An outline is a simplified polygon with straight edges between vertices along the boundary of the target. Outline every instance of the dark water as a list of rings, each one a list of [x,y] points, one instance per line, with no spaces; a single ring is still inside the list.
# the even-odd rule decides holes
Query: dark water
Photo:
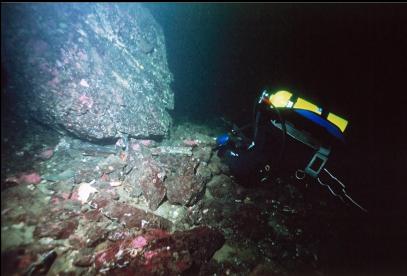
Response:
[[[155,4],[148,6],[155,17],[163,27],[166,37],[169,64],[175,78],[173,86],[176,96],[175,115],[207,120],[210,115],[225,117],[242,125],[250,121],[252,117],[252,104],[262,87],[284,88],[301,95],[349,119],[350,124],[347,130],[348,145],[345,151],[335,153],[340,175],[355,198],[370,211],[367,215],[356,214],[353,221],[344,221],[349,230],[338,242],[343,243],[344,252],[332,252],[332,260],[339,267],[345,263],[353,267],[355,272],[366,273],[382,273],[401,270],[406,227],[405,199],[407,195],[403,171],[407,165],[406,144],[403,138],[406,131],[404,104],[406,100],[404,79],[406,70],[407,7],[403,4],[178,4]]]

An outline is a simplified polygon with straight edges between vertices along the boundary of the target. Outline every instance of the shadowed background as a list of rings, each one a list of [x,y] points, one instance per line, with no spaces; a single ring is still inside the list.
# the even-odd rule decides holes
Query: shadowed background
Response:
[[[334,270],[346,265],[356,272],[373,273],[399,272],[404,269],[401,257],[406,226],[404,201],[406,196],[403,180],[407,159],[404,135],[406,127],[403,105],[406,101],[404,80],[406,69],[407,8],[402,4],[148,4],[149,8],[164,30],[170,69],[174,75],[175,110],[173,115],[205,120],[222,117],[242,125],[251,121],[253,102],[265,86],[287,89],[349,119],[346,151],[334,152],[334,158],[338,176],[347,184],[349,193],[370,211],[367,215],[355,214],[353,218],[342,222],[350,229],[338,242],[343,244],[344,252],[330,252]]]

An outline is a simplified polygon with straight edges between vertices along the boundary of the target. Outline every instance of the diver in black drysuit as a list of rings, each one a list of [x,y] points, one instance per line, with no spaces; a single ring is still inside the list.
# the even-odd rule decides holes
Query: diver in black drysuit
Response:
[[[218,155],[229,167],[233,176],[236,178],[239,183],[252,185],[263,181],[267,179],[272,170],[274,174],[279,161],[281,161],[284,148],[284,133],[272,126],[270,120],[276,117],[276,113],[266,109],[265,104],[258,104],[255,110],[255,118],[253,124],[246,126],[241,129],[234,128],[228,140],[217,147]],[[252,139],[247,138],[246,133],[251,130]]]
[[[253,124],[242,128],[241,129],[234,127],[231,134],[225,134],[218,137],[216,150],[218,150],[218,155],[229,167],[232,174],[240,184],[252,186],[269,180],[271,175],[275,176],[279,176],[283,174],[293,174],[299,179],[303,179],[305,176],[304,166],[309,163],[309,157],[313,155],[315,150],[299,142],[288,135],[287,128],[288,126],[311,133],[320,141],[324,141],[329,145],[334,145],[338,143],[324,128],[302,117],[292,110],[283,108],[278,108],[274,107],[270,109],[264,102],[255,105],[255,118]],[[345,185],[341,182],[327,170],[323,170],[330,178],[330,185],[323,183],[318,176],[313,176],[321,185],[326,186],[333,195],[338,197],[344,202],[348,200],[365,212],[367,211],[351,198],[346,192]],[[249,140],[244,132],[252,127],[252,138]],[[332,189],[333,184],[339,187],[338,192]],[[302,173],[303,177],[298,176],[298,172]]]

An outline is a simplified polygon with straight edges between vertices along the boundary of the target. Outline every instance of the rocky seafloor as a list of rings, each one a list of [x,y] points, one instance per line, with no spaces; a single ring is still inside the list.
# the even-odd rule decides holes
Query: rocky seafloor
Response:
[[[1,187],[1,275],[305,275],[325,275],[329,266],[327,251],[332,252],[338,244],[332,242],[341,225],[338,213],[338,202],[311,182],[298,180],[293,176],[280,177],[263,186],[249,187],[239,185],[212,149],[217,135],[225,131],[222,127],[179,120],[174,123],[168,140],[120,140],[114,145],[97,145],[56,133],[29,119],[20,118],[13,120],[2,120]]]

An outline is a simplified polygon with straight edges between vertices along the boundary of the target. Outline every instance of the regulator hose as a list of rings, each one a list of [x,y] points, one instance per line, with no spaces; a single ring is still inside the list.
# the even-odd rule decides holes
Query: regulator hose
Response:
[[[278,161],[276,162],[277,166],[280,164],[283,158],[285,150],[286,144],[286,132],[287,132],[285,120],[284,116],[281,114],[280,110],[271,103],[269,103],[272,108],[270,109],[272,110],[276,113],[278,118],[281,123],[282,127],[282,144],[278,159],[277,158]],[[254,120],[253,139],[254,143],[256,141],[258,132],[261,113],[261,110],[258,110],[259,103],[256,103],[253,110],[255,115]]]

